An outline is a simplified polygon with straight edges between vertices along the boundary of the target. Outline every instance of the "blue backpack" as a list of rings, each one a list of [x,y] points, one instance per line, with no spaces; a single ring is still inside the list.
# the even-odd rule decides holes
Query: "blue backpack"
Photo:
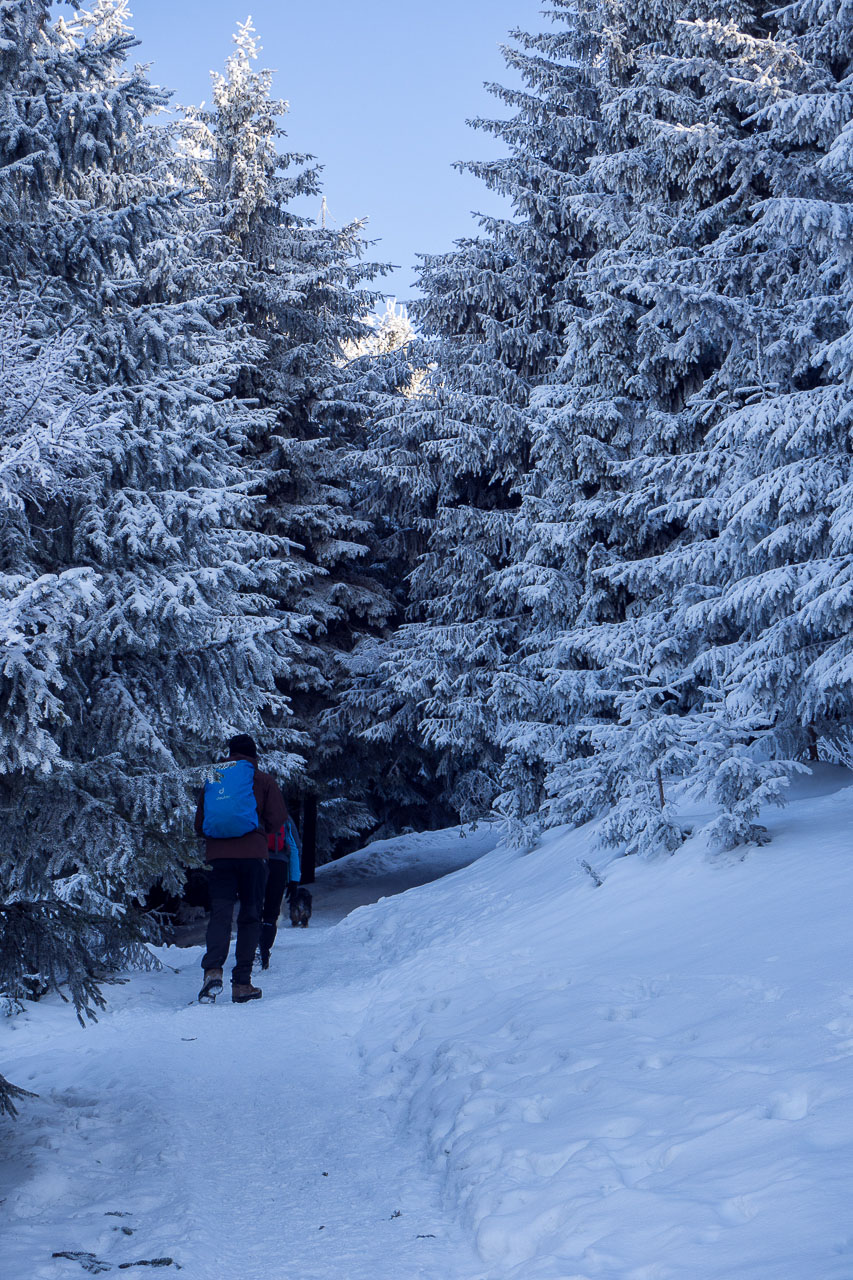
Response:
[[[235,760],[216,765],[216,770],[220,777],[218,781],[205,782],[203,804],[203,832],[206,837],[219,839],[240,837],[259,829],[258,811],[253,787],[255,766],[247,760]]]

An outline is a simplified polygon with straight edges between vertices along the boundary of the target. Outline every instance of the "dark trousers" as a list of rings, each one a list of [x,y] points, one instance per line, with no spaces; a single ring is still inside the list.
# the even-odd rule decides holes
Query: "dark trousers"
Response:
[[[267,861],[259,858],[221,858],[213,860],[209,874],[211,909],[206,938],[207,950],[201,962],[203,970],[224,967],[230,945],[232,920],[234,903],[239,900],[240,906],[237,923],[237,934],[232,982],[245,985],[251,981],[252,968],[260,934],[261,914],[267,875]]]
[[[265,924],[276,925],[280,914],[282,902],[288,882],[289,860],[270,858],[268,865],[268,875],[263,906],[262,919]]]
[[[260,939],[261,954],[265,968],[269,960],[269,955],[276,937],[278,920],[285,891],[288,883],[289,859],[271,859],[268,864],[268,875],[262,913],[262,925]]]

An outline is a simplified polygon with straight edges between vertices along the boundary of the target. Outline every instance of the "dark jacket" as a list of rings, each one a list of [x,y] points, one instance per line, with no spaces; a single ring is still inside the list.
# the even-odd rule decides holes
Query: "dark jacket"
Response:
[[[206,860],[210,862],[220,858],[251,858],[266,859],[268,855],[267,833],[277,831],[288,818],[286,807],[279,788],[274,778],[256,767],[253,785],[260,825],[259,829],[242,836],[224,839],[206,838]],[[199,795],[195,821],[195,830],[199,836],[203,835],[203,799],[204,793],[203,788]],[[249,757],[233,753],[228,759],[243,759],[255,764]]]

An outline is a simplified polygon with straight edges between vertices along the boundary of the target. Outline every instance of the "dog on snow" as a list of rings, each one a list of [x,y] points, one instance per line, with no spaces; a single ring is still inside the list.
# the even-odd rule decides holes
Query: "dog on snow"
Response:
[[[292,927],[307,927],[312,911],[312,898],[310,893],[306,888],[299,886],[291,893],[289,908]]]

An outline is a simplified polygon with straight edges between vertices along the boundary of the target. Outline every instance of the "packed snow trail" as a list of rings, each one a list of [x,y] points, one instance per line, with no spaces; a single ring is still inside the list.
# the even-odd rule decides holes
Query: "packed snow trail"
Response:
[[[0,1165],[0,1200],[5,1199],[6,1225],[0,1228],[0,1273],[5,1280],[78,1280],[86,1274],[169,1275],[178,1263],[186,1280],[436,1280],[479,1280],[485,1273],[453,1216],[440,1209],[438,1180],[428,1171],[420,1142],[405,1143],[391,1125],[383,1099],[365,1082],[356,1037],[382,964],[353,938],[329,929],[350,902],[344,885],[336,895],[320,879],[317,915],[308,931],[281,925],[270,971],[256,976],[265,997],[249,1006],[232,1006],[226,992],[214,1006],[197,1004],[200,949],[161,951],[170,968],[132,976],[128,984],[109,990],[110,1007],[95,1026],[81,1030],[67,1009],[36,1007],[32,1017],[14,1022],[15,1078],[40,1093],[39,1101],[25,1103],[20,1121],[7,1125],[8,1150]],[[363,901],[452,870],[495,844],[488,829],[462,843],[456,833],[421,837],[420,859],[408,859],[395,880],[392,869],[394,842],[385,842],[356,869],[351,893]],[[170,1258],[174,1267],[127,1267],[126,1263]],[[346,878],[331,868],[330,884]]]

